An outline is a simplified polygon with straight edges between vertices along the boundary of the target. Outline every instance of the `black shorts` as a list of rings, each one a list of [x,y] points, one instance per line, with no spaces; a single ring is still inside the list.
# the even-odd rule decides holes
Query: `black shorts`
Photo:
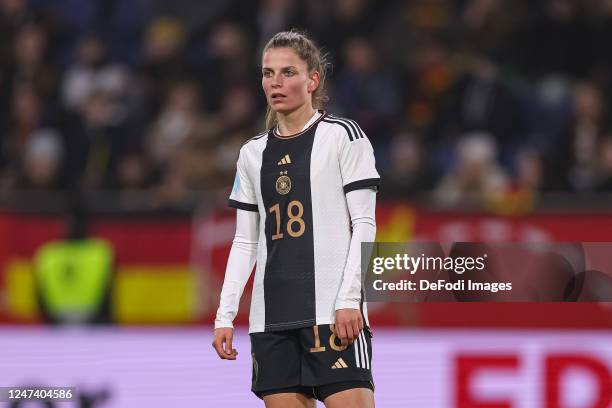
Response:
[[[367,388],[374,389],[371,371],[372,346],[370,329],[366,327],[352,345],[343,346],[333,331],[334,325],[322,325],[312,327],[273,332],[254,333],[250,334],[253,365],[252,380],[252,391],[260,398],[266,395],[282,392],[299,392],[322,401],[333,393],[353,388]]]

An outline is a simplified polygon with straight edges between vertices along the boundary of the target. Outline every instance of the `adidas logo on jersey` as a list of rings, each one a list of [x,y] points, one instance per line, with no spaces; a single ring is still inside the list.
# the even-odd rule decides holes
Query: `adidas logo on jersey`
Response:
[[[334,363],[334,365],[332,365],[331,369],[344,368],[348,368],[348,366],[341,357]]]
[[[292,163],[289,155],[287,153],[278,163],[278,165],[283,165]]]

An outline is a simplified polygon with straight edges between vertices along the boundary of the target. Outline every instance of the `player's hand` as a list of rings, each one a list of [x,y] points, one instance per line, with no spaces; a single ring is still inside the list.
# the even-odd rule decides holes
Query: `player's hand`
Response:
[[[218,328],[214,330],[214,339],[212,345],[215,350],[221,359],[235,360],[238,353],[235,349],[232,348],[232,343],[234,328]]]
[[[361,311],[358,309],[338,309],[335,314],[335,323],[336,335],[341,341],[343,345],[352,344],[358,337],[364,326]]]

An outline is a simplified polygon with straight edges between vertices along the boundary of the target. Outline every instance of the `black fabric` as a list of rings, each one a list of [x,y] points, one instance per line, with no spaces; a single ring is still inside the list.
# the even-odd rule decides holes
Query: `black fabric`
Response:
[[[366,388],[374,391],[374,386],[372,382],[368,381],[346,381],[315,387],[297,386],[291,387],[268,390],[260,392],[255,392],[255,395],[262,399],[266,396],[282,393],[299,393],[303,394],[308,398],[313,398],[323,402],[330,396],[339,392],[351,389],[362,388]]]
[[[351,191],[367,188],[373,187],[377,189],[377,191],[380,186],[380,178],[370,178],[372,179],[357,180],[359,181],[352,182],[344,186],[344,190],[345,194]]]
[[[371,367],[372,348],[370,328],[366,327],[361,338],[365,340],[368,359],[367,363],[361,358],[362,354],[358,352],[359,360],[355,359],[355,347],[361,351],[356,342],[343,348],[339,339],[334,335],[331,325],[318,325],[316,330],[312,327],[272,332],[253,333],[250,335],[253,364],[252,383],[252,391],[261,398],[265,395],[283,392],[300,392],[310,396],[314,395],[321,400],[334,393],[346,389],[363,387],[372,382]],[[340,358],[344,366],[338,367]]]
[[[356,122],[353,120],[345,118],[341,118],[329,115],[323,120],[329,123],[344,124],[349,126],[353,134],[352,134],[345,128],[349,134],[349,140],[352,141],[366,137],[364,133]]]
[[[247,211],[258,212],[258,206],[255,204],[251,204],[245,203],[230,199],[228,203],[229,206],[233,208],[245,210]]]
[[[293,386],[295,387],[290,387],[274,389],[258,392],[254,392],[256,396],[262,399],[266,396],[275,394],[284,393],[300,393],[304,395],[309,398],[316,398],[313,387],[297,386]]]
[[[343,127],[347,133],[348,137],[351,142],[356,139],[356,137],[352,129],[348,123],[342,121],[336,120],[331,120],[327,118],[322,121],[329,123],[336,124],[337,124]]]
[[[332,395],[339,392],[351,389],[360,388],[366,388],[374,391],[374,384],[370,381],[345,381],[321,386],[313,388],[315,398],[322,402],[327,398]]]
[[[272,331],[311,326],[316,324],[314,254],[310,169],[312,148],[317,125],[307,131],[293,138],[280,139],[275,137],[269,138],[263,154],[261,172],[261,192],[266,215],[265,230],[267,253],[264,282],[265,314],[265,331]],[[291,185],[289,191],[283,194],[277,186],[281,177],[288,177]],[[280,161],[288,155],[291,163]],[[303,222],[303,232],[299,231]],[[295,232],[301,232],[299,236],[295,236]],[[291,221],[297,217],[300,221]]]

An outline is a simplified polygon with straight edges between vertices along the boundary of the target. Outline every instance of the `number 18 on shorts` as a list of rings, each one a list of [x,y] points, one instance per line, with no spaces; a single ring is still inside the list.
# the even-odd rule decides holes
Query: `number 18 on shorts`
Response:
[[[370,330],[367,326],[351,345],[343,345],[336,334],[334,325],[319,325],[305,328],[271,332],[251,333],[251,340],[253,363],[252,391],[257,392],[300,385],[311,387],[346,381],[372,381],[371,366],[372,347]]]

